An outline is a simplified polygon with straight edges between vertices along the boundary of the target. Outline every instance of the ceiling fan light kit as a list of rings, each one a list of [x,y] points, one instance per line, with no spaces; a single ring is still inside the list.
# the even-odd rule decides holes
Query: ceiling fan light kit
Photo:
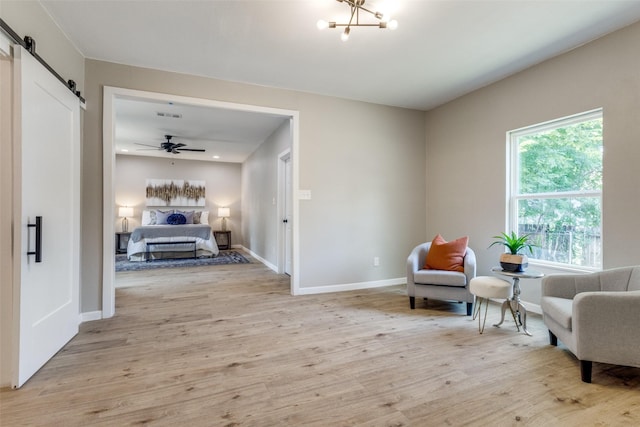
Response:
[[[395,20],[389,20],[389,18],[379,11],[373,11],[364,7],[365,0],[336,0],[339,2],[348,4],[350,8],[350,18],[348,23],[339,23],[332,21],[318,20],[317,25],[318,29],[345,27],[345,28],[341,35],[342,41],[347,41],[350,35],[351,27],[357,27],[361,26],[372,27],[377,27],[383,29],[388,29],[395,30],[398,26],[398,22]],[[362,11],[368,13],[379,21],[375,23],[360,23],[360,12]]]

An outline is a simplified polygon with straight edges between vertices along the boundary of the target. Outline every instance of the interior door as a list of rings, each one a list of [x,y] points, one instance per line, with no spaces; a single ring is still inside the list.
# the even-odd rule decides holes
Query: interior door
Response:
[[[14,317],[13,368],[12,387],[20,387],[78,332],[79,318],[79,266],[80,124],[79,99],[23,48],[17,47],[14,51],[14,172],[15,194],[13,215],[15,227],[14,252]],[[36,217],[41,217],[41,231],[28,225],[36,223]],[[40,256],[27,254],[31,252],[39,252]]]
[[[285,248],[285,256],[284,273],[290,275],[292,270],[292,213],[292,168],[291,157],[289,156],[284,160],[285,164],[285,183],[284,200],[285,204],[284,208],[285,212],[285,236],[284,240]]]

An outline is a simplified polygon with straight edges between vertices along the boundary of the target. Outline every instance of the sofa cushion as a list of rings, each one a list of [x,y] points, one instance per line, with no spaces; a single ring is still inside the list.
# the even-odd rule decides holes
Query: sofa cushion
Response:
[[[571,331],[572,323],[572,308],[573,300],[564,298],[545,296],[541,300],[541,307],[544,315],[553,319],[564,328]]]
[[[632,270],[627,289],[629,291],[639,291],[640,289],[640,268],[638,267],[637,267]]]
[[[430,248],[427,254],[424,268],[427,269],[451,271],[464,272],[464,258],[468,242],[468,237],[462,237],[448,243],[439,233],[433,240]]]
[[[461,287],[465,287],[467,284],[467,277],[462,273],[453,271],[433,270],[422,269],[414,273],[414,281],[416,285],[424,284],[435,285],[439,285]]]

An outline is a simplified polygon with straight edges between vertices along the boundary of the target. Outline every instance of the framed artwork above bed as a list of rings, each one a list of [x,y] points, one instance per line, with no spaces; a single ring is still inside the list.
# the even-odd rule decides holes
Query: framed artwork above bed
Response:
[[[146,179],[146,206],[162,206],[183,207],[187,206],[200,207],[205,207],[205,181],[193,180],[150,179]]]

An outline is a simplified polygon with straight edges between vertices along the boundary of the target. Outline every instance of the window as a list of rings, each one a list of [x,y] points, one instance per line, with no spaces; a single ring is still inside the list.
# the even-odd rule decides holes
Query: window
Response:
[[[598,269],[602,267],[601,222],[602,202],[602,157],[603,153],[602,122],[602,109],[512,131],[508,133],[511,154],[509,215],[510,229],[516,231],[519,235],[530,234],[537,246],[531,258],[547,263],[578,267]]]

